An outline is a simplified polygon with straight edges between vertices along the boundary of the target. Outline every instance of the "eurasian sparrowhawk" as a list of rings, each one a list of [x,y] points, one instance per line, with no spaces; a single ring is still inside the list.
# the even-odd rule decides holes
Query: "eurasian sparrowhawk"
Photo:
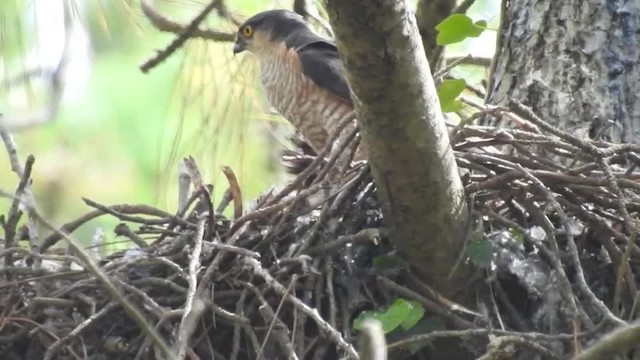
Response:
[[[345,122],[355,127],[355,116],[349,86],[344,73],[344,68],[335,43],[313,32],[302,16],[290,10],[271,10],[256,14],[243,23],[239,28],[233,50],[234,54],[247,50],[257,57],[261,72],[261,80],[270,104],[302,134],[317,153],[323,150],[330,135]],[[356,153],[356,161],[365,157],[361,146]]]

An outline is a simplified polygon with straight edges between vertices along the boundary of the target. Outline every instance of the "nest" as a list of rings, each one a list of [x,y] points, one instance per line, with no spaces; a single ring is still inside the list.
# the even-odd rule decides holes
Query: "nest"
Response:
[[[312,154],[307,147],[286,156],[289,166],[299,174],[285,188],[262,195],[248,212],[242,210],[242,197],[232,171],[225,168],[230,187],[221,203],[214,207],[193,159],[185,159],[185,173],[195,189],[176,215],[145,205],[102,205],[85,199],[93,210],[38,241],[32,222],[44,221],[33,206],[24,208],[28,224],[18,227],[21,211],[17,199],[27,194],[32,158],[28,159],[13,204],[2,223],[5,233],[0,282],[0,352],[7,359],[140,359],[169,358],[166,351],[195,359],[321,359],[358,358],[353,320],[365,310],[381,310],[400,297],[421,303],[425,310],[423,327],[386,335],[391,358],[433,356],[436,342],[456,338],[467,356],[506,354],[511,358],[563,358],[593,343],[608,331],[636,317],[637,272],[640,250],[635,243],[635,217],[640,207],[640,175],[635,171],[640,147],[629,144],[616,145],[596,140],[584,141],[551,126],[515,102],[509,108],[483,109],[479,115],[506,117],[519,126],[509,129],[481,126],[459,126],[451,137],[473,218],[469,243],[489,240],[492,250],[492,266],[476,266],[474,304],[463,306],[438,294],[400,265],[382,269],[374,266],[377,257],[394,254],[367,164],[354,164],[336,172],[337,155]],[[114,231],[136,244],[129,250],[101,257],[79,247],[68,234],[84,223],[101,215],[114,216],[122,221]],[[339,153],[353,154],[358,142],[354,131]],[[220,214],[230,203],[235,207],[230,220]],[[15,239],[27,240],[32,248],[17,245]],[[473,261],[464,250],[463,261]]]

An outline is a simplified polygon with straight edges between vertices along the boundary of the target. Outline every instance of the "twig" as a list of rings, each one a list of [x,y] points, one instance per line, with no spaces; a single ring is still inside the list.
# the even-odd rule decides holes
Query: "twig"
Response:
[[[139,68],[144,74],[162,62],[174,52],[181,47],[184,42],[191,36],[197,36],[210,39],[217,41],[233,41],[234,37],[234,33],[227,33],[210,30],[198,30],[199,25],[209,13],[219,5],[220,0],[213,0],[186,26],[181,25],[171,21],[159,14],[150,3],[150,0],[142,0],[141,5],[143,12],[156,28],[163,31],[170,31],[179,34],[166,48],[160,51],[153,57],[145,61]]]
[[[459,329],[468,329],[477,327],[473,323],[466,320],[453,313],[450,309],[445,309],[438,304],[424,297],[410,289],[382,276],[378,276],[377,279],[379,283],[385,287],[390,289],[405,297],[413,299],[419,302],[428,310],[442,317]]]
[[[113,301],[103,307],[100,311],[94,314],[85,320],[77,326],[67,335],[58,339],[52,344],[48,347],[43,357],[44,360],[48,360],[52,359],[55,354],[58,350],[64,343],[69,341],[80,335],[99,320],[108,315],[112,310],[116,308],[118,304],[116,301]]]
[[[268,207],[278,203],[282,199],[291,192],[299,187],[313,172],[317,170],[324,160],[325,157],[330,154],[336,140],[340,135],[340,131],[336,131],[330,135],[325,146],[322,150],[308,166],[290,183],[278,194],[263,206]]]
[[[337,316],[338,310],[336,302],[334,287],[334,275],[333,262],[331,258],[327,258],[325,265],[326,281],[327,296],[329,300],[329,323],[332,327],[337,328]]]
[[[208,191],[208,187],[204,186],[203,187],[195,189],[190,196],[182,208],[178,210],[176,214],[166,228],[162,232],[159,238],[156,239],[153,243],[154,245],[162,243],[166,236],[170,235],[173,229],[179,224],[177,220],[184,220],[184,216],[191,205],[198,199],[202,197],[203,192]],[[184,158],[181,162],[184,167],[179,170],[186,172],[186,165],[184,165]],[[190,182],[190,176],[188,176]],[[178,190],[183,192],[184,190]]]
[[[17,154],[12,146],[16,146],[12,141],[8,141],[11,137],[7,133],[0,131],[0,136],[4,141],[11,159],[12,168],[20,178],[20,180],[7,215],[6,225],[4,223],[5,237],[5,248],[11,248],[17,242],[15,238],[18,222],[22,214],[21,207],[26,208],[29,213],[31,213],[31,208],[36,204],[32,202],[33,196],[26,197],[31,191],[29,186],[32,168],[35,160],[34,155],[29,155],[25,164],[24,170],[17,161]],[[14,263],[10,252],[5,257],[5,265],[10,266]],[[34,216],[30,214],[30,219]],[[7,140],[5,136],[9,136]]]
[[[566,141],[570,144],[579,148],[585,152],[593,156],[600,157],[606,156],[606,152],[592,144],[551,125],[540,118],[528,107],[517,101],[512,99],[509,102],[508,106],[514,113],[532,122],[537,126],[554,135],[557,136]]]
[[[458,60],[463,59],[460,64],[464,65],[468,65],[479,66],[488,68],[491,64],[491,58],[475,56],[471,55],[465,55],[467,56],[457,57],[453,56],[445,58],[448,64],[453,62],[457,62]]]
[[[636,222],[632,220],[627,208],[627,203],[626,198],[622,192],[613,174],[607,158],[600,158],[596,161],[601,168],[609,185],[616,197],[616,203],[619,212],[623,218],[625,227],[630,236],[629,240],[617,271],[616,282],[615,284],[612,308],[617,312],[619,304],[623,278],[627,272],[631,273],[631,269],[628,264],[629,259],[633,246],[631,245],[635,243],[638,231]]]
[[[267,284],[277,293],[281,296],[285,296],[296,308],[314,320],[320,330],[335,342],[338,347],[353,359],[360,359],[354,348],[348,343],[344,339],[341,334],[323,319],[320,316],[316,311],[295,297],[294,297],[287,293],[287,289],[277,281],[266,271],[262,267],[258,261],[252,258],[242,258],[246,264],[250,266],[254,274],[264,279]]]
[[[17,152],[17,146],[9,132],[0,124],[0,137],[4,144],[8,155],[12,170],[20,179],[12,202],[8,212],[6,222],[2,223],[5,234],[5,248],[7,249],[12,247],[20,240],[16,238],[17,232],[17,226],[22,213],[19,205],[28,205],[23,207],[27,209],[28,222],[27,220],[28,237],[31,251],[34,255],[41,252],[37,243],[38,237],[38,231],[36,221],[32,212],[32,208],[36,205],[36,201],[31,189],[31,174],[35,158],[32,154],[28,155],[23,169],[20,163]],[[11,254],[7,254],[5,258],[5,266],[11,266],[13,262]],[[34,268],[39,268],[41,261],[37,257],[34,263]],[[0,113],[0,120],[2,115]]]
[[[209,233],[213,236],[215,224],[215,215],[213,205],[213,201],[211,197],[212,187],[206,186],[204,182],[196,161],[191,155],[183,159],[183,162],[193,184],[195,188],[202,198],[202,202],[206,208],[206,212],[208,215],[208,221],[207,221]]]
[[[318,183],[325,179],[325,177],[332,171],[336,171],[333,167],[339,159],[341,162],[339,165],[348,166],[349,159],[345,159],[345,151],[356,136],[358,132],[357,126],[354,126],[348,133],[344,134],[342,133],[353,120],[349,120],[340,125],[333,130],[340,135],[336,139],[336,141],[340,140],[338,147],[334,150],[329,159],[319,173],[313,183]],[[334,143],[330,142],[328,144],[334,145]],[[343,165],[342,162],[345,162]]]
[[[196,297],[197,283],[197,275],[200,265],[200,255],[202,250],[206,221],[206,214],[199,219],[198,228],[193,244],[193,249],[190,255],[190,259],[188,267],[188,287],[184,309],[178,331],[178,335],[175,352],[177,358],[183,360],[189,339],[195,328],[204,308],[202,300]]]
[[[544,359],[559,359],[561,358],[539,344],[527,339],[525,339],[516,335],[510,336],[502,336],[492,339],[487,346],[488,350],[486,354],[476,360],[494,360],[508,358],[513,356],[514,349],[509,349],[510,345],[519,345],[530,348],[538,353]]]
[[[114,228],[114,232],[116,236],[123,236],[128,238],[140,248],[146,248],[148,245],[139,235],[132,231],[130,227],[125,223],[120,223]]]
[[[574,358],[576,360],[597,360],[611,358],[616,355],[623,353],[637,346],[640,341],[640,322],[635,322],[635,323],[624,326],[610,333],[585,350]]]
[[[233,171],[230,167],[226,166],[221,166],[222,171],[226,177],[229,184],[229,188],[232,195],[233,200],[234,204],[234,208],[233,219],[236,220],[241,217],[243,213],[243,209],[242,205],[243,199],[241,190],[237,179]]]
[[[83,200],[86,204],[99,210],[103,213],[109,214],[123,221],[127,221],[151,225],[162,225],[170,223],[174,219],[180,224],[191,228],[195,228],[195,225],[180,219],[176,219],[173,215],[158,209],[145,205],[123,205],[105,206],[84,197]],[[129,215],[130,214],[145,214],[162,217],[161,219],[149,219],[137,216]]]
[[[471,59],[471,55],[465,55],[467,56],[460,57],[456,59],[454,59],[447,63],[444,68],[441,69],[434,73],[433,78],[436,79],[436,83],[440,82],[441,80],[440,78],[449,73],[451,69],[452,69],[461,63],[462,63],[470,59]]]
[[[240,334],[241,328],[240,324],[234,324],[234,328],[232,348],[231,353],[229,357],[230,360],[237,360],[238,355],[240,350],[240,344],[241,336]],[[247,290],[243,290],[237,303],[236,304],[235,312],[241,315],[243,314],[243,310],[245,303],[247,294]],[[249,282],[251,282],[251,278]]]
[[[387,349],[392,349],[400,347],[404,347],[413,343],[419,343],[430,342],[442,338],[449,338],[453,337],[463,339],[461,338],[474,337],[483,337],[491,335],[500,336],[514,336],[533,341],[540,342],[571,341],[575,338],[573,334],[560,334],[550,335],[541,333],[527,332],[527,333],[487,329],[468,329],[464,330],[435,331],[423,334],[412,336],[402,340],[387,345]],[[576,335],[582,337],[588,335],[586,333]]]
[[[263,299],[263,304],[259,310],[266,310],[267,314],[267,319],[270,323],[266,333],[265,338],[256,357],[257,360],[260,360],[268,340],[269,336],[273,330],[277,323],[280,328],[286,328],[286,326],[282,324],[282,321],[278,319],[278,315],[282,308],[283,303],[284,305],[285,296],[282,296],[277,308],[274,313]],[[289,355],[289,359],[297,359],[297,357],[290,342],[285,340],[289,337],[285,336],[281,336],[281,338],[284,338],[284,341],[279,341],[287,348]],[[286,294],[288,295],[295,286],[298,277],[294,274],[291,279],[290,283],[287,289]],[[258,292],[259,298],[263,298]]]
[[[387,231],[383,228],[370,228],[361,230],[357,233],[352,235],[346,235],[340,236],[335,240],[326,242],[309,249],[306,253],[312,255],[331,252],[333,250],[341,248],[348,244],[360,244],[368,242],[376,243],[387,236]]]
[[[233,195],[230,188],[227,188],[223,194],[222,198],[215,211],[217,215],[218,214],[222,214],[225,210],[228,205],[233,199]]]
[[[255,220],[269,216],[274,214],[284,209],[291,204],[297,199],[304,198],[310,194],[313,194],[321,188],[321,184],[316,184],[303,191],[295,198],[291,198],[280,202],[270,206],[263,207],[254,211],[244,215],[236,220],[232,225],[229,230],[229,234],[233,234],[244,224],[249,221]]]

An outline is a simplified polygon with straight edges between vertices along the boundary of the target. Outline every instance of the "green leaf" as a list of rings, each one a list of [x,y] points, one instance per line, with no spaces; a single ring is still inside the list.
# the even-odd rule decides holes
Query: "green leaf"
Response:
[[[384,333],[387,334],[395,329],[406,321],[406,325],[415,325],[414,319],[418,316],[418,312],[423,312],[423,309],[414,309],[415,303],[406,300],[398,297],[385,312],[369,311],[363,311],[354,321],[353,328],[357,330],[361,330],[362,323],[365,319],[370,318],[380,321]]]
[[[467,254],[471,260],[475,265],[479,267],[484,268],[488,267],[491,263],[493,250],[491,241],[485,238],[479,240],[471,240],[468,245],[467,250]]]
[[[436,39],[438,45],[446,45],[460,42],[469,37],[477,37],[487,28],[487,22],[483,20],[478,21],[474,23],[471,18],[464,14],[452,14],[435,27],[438,32]]]
[[[520,229],[514,228],[509,228],[509,232],[512,238],[518,241],[519,242],[523,242],[524,238],[524,235]]]
[[[442,82],[437,90],[438,95],[440,102],[441,108],[443,112],[454,112],[459,110],[462,106],[461,102],[455,99],[462,93],[467,83],[461,79],[452,79],[450,80],[446,80]]]
[[[400,257],[396,255],[383,255],[377,257],[373,259],[372,263],[373,267],[376,271],[380,271],[397,268],[402,268],[406,266],[406,262]]]
[[[399,326],[406,319],[410,312],[410,306],[408,302],[404,299],[398,298],[392,304],[383,314],[383,331],[387,333],[393,330]]]
[[[420,303],[416,301],[409,300],[407,302],[410,307],[409,312],[404,320],[401,324],[401,326],[404,330],[408,330],[415,326],[422,318],[424,314],[424,309]]]

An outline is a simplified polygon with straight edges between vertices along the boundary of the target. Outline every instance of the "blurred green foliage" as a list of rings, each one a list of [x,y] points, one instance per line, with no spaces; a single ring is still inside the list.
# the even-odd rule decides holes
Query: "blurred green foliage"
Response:
[[[262,150],[268,147],[265,120],[275,120],[259,114],[264,104],[255,101],[256,96],[239,97],[239,92],[251,93],[255,87],[251,71],[237,71],[239,66],[252,68],[251,61],[231,57],[231,44],[216,44],[193,40],[158,67],[144,75],[138,68],[139,64],[173,39],[173,35],[161,33],[151,27],[141,13],[137,1],[73,1],[91,42],[90,71],[86,82],[81,81],[82,71],[72,67],[64,99],[56,116],[46,124],[14,133],[21,161],[30,153],[36,156],[33,187],[39,207],[44,214],[60,225],[91,210],[80,199],[86,197],[106,205],[124,203],[147,203],[174,212],[177,198],[177,163],[182,157],[193,155],[199,164],[205,180],[215,185],[215,198],[219,199],[226,188],[226,181],[219,170],[220,165],[229,165],[236,171],[246,200],[251,200],[274,183],[277,169],[269,168],[270,152]],[[11,1],[0,4],[2,27],[2,79],[17,78],[16,82],[0,90],[0,111],[9,125],[16,114],[27,113],[44,106],[44,89],[39,78],[21,79],[21,75],[34,66],[30,55],[38,45],[34,7],[38,1]],[[202,2],[186,2],[158,1],[158,9],[173,18],[186,22],[201,8]],[[106,216],[91,222],[75,233],[83,241],[88,243],[96,227],[102,227],[108,240],[117,220]],[[0,189],[13,190],[17,183],[17,176],[11,172],[4,149],[0,158]],[[221,28],[224,24],[213,15],[207,26]],[[266,6],[265,1],[242,4],[247,9]],[[231,83],[231,76],[246,77],[242,82]],[[1,207],[9,206],[9,201],[0,198]]]

